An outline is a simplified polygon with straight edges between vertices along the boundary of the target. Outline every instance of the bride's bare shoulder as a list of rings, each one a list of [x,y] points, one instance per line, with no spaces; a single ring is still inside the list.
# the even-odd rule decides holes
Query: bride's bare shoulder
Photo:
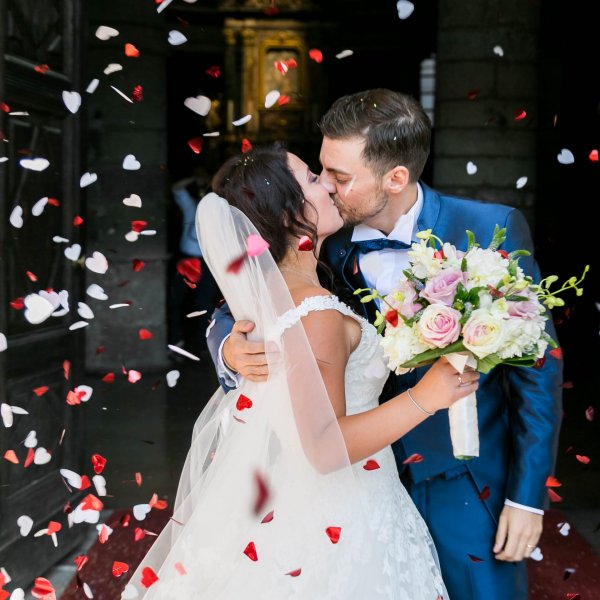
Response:
[[[290,293],[293,301],[296,306],[298,306],[307,298],[315,296],[321,296],[328,297],[333,294],[328,290],[319,286],[309,285],[311,286],[303,286],[290,289]]]

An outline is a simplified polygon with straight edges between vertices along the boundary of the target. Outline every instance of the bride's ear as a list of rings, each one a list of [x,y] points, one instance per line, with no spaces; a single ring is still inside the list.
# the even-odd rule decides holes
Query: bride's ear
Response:
[[[397,194],[402,192],[410,182],[410,174],[407,167],[399,165],[393,168],[384,175],[383,182],[384,189],[387,189],[390,193]]]

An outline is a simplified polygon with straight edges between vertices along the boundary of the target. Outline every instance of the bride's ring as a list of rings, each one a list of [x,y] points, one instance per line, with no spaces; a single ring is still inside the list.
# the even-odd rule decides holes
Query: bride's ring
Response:
[[[533,549],[534,548],[536,547],[533,545],[528,545],[525,547]]]
[[[462,385],[463,381],[462,383],[462,379],[460,375],[457,376],[458,378],[459,385]]]

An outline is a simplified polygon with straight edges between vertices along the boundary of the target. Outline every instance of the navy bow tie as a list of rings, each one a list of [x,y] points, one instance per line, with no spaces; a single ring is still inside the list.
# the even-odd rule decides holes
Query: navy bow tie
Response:
[[[411,248],[411,245],[401,241],[385,238],[378,238],[376,239],[357,241],[353,242],[360,253],[366,253],[374,251],[378,251],[384,249],[407,249]]]

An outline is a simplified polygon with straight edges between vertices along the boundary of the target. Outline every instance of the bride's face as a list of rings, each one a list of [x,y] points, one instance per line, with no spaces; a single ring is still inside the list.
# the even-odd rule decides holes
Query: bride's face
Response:
[[[321,184],[317,175],[311,172],[307,164],[294,154],[288,152],[288,166],[300,185],[306,200],[305,219],[316,226],[318,238],[324,238],[338,231],[343,225],[343,220],[331,197],[325,187]]]

